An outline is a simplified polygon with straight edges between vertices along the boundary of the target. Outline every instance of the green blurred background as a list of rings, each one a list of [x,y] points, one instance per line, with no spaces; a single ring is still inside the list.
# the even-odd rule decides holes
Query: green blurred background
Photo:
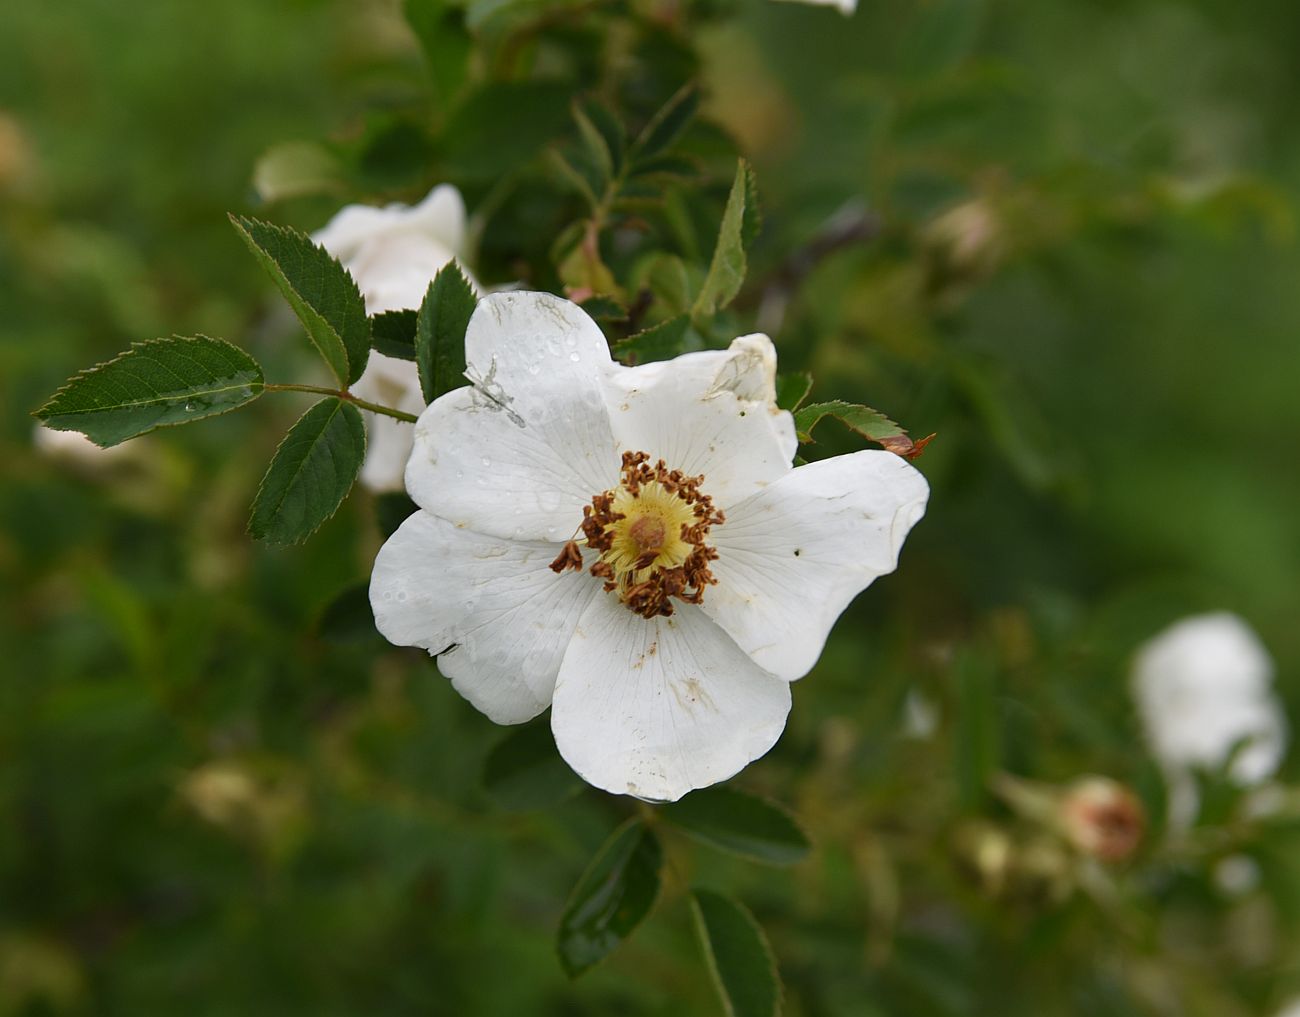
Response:
[[[785,367],[812,370],[818,397],[865,401],[936,440],[919,463],[934,491],[897,574],[878,582],[843,616],[817,669],[797,686],[790,726],[775,750],[736,781],[792,807],[818,846],[809,862],[774,873],[670,840],[670,883],[656,915],[615,957],[574,984],[563,978],[551,941],[567,889],[629,803],[588,790],[549,810],[509,812],[482,789],[482,758],[500,735],[415,654],[319,622],[335,595],[364,578],[380,537],[373,500],[360,490],[305,547],[268,551],[244,535],[247,506],[279,437],[303,406],[287,395],[191,428],[156,433],[90,465],[37,452],[29,413],[73,372],[153,335],[220,335],[255,351],[276,380],[301,380],[309,359],[225,215],[248,211],[312,230],[347,200],[413,200],[444,178],[463,187],[471,213],[493,199],[493,165],[459,163],[420,132],[437,108],[420,47],[395,2],[84,1],[0,6],[0,824],[0,1014],[712,1014],[720,1011],[694,947],[681,888],[695,879],[736,891],[766,926],[785,979],[789,1015],[1271,1014],[1300,989],[1300,823],[1246,819],[1230,794],[1193,848],[1165,846],[1161,780],[1140,739],[1126,684],[1134,647],[1188,611],[1228,608],[1251,620],[1278,661],[1279,691],[1296,717],[1300,554],[1300,254],[1294,228],[1300,188],[1300,7],[1285,0],[1086,0],[865,0],[854,18],[794,3],[745,3],[698,33],[708,111],[754,160],[767,217],[739,320],[771,328]],[[984,786],[997,769],[1056,784],[1101,772],[1137,788],[1152,815],[1147,845],[1100,896],[1059,871],[997,888],[970,874],[965,845],[991,822],[1026,837]],[[277,144],[325,139],[349,168],[307,195],[282,198],[254,169]],[[539,55],[560,98],[597,87],[580,9],[552,19],[574,37]],[[517,201],[480,237],[484,281],[517,279],[511,231],[548,226]],[[846,207],[871,234],[791,276],[788,259]],[[1233,853],[1256,860],[1262,883],[1244,896],[1219,889],[1213,866]],[[938,730],[921,738],[905,726],[909,692],[935,709]],[[827,422],[816,455],[857,447]]]

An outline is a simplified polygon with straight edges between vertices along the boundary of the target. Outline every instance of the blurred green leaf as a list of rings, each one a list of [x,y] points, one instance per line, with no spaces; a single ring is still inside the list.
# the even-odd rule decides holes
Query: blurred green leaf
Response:
[[[689,318],[684,315],[668,320],[617,342],[612,346],[612,353],[627,365],[634,365],[671,359],[682,352],[685,336],[690,323]]]
[[[627,310],[617,301],[605,296],[598,296],[587,299],[580,305],[585,312],[594,319],[612,321],[625,321],[628,316]]]
[[[302,196],[336,193],[345,187],[344,167],[339,157],[321,144],[308,141],[289,141],[272,146],[258,158],[253,170],[253,185],[261,201],[269,203]]]
[[[109,447],[162,426],[172,426],[227,412],[256,399],[263,391],[264,381],[261,367],[250,355],[223,340],[200,336],[166,338],[137,343],[116,358],[77,374],[33,414],[53,430],[78,430],[102,447]]]
[[[652,909],[659,891],[662,852],[655,834],[638,819],[632,819],[616,830],[602,846],[572,891],[561,919],[557,945],[562,965],[569,977],[576,977],[603,959],[629,937]]]
[[[676,802],[661,807],[659,815],[705,843],[751,860],[772,865],[791,865],[805,859],[811,846],[806,835],[791,816],[777,805],[755,796],[719,785],[695,791]]]
[[[806,372],[792,372],[778,375],[776,379],[776,401],[779,408],[792,412],[800,407],[811,391],[813,384],[812,375]]]
[[[603,191],[616,173],[615,156],[605,135],[595,124],[580,104],[575,101],[572,108],[572,115],[578,127],[587,155],[598,171],[599,183],[597,189]]]
[[[754,188],[751,169],[744,160],[740,160],[726,205],[709,269],[691,312],[692,319],[698,321],[711,315],[731,302],[741,288],[747,271],[745,238],[751,229],[756,229],[746,211],[752,199]]]
[[[376,494],[374,499],[376,519],[381,533],[386,538],[392,535],[409,516],[419,509],[414,502],[405,492],[389,491]]]
[[[292,229],[232,215],[231,221],[263,267],[274,280],[304,326],[309,337],[343,386],[356,382],[365,368],[369,356],[370,336],[364,301],[355,281],[339,262],[304,234]]]
[[[371,341],[373,350],[388,356],[410,361],[416,360],[416,339],[418,312],[413,309],[400,309],[377,314],[371,318]]]
[[[990,779],[1000,766],[1000,728],[995,677],[989,663],[972,652],[966,652],[954,666],[953,673],[956,684],[956,719],[954,761],[957,769],[956,778],[961,804],[969,811],[977,810],[987,797]]]
[[[779,978],[771,950],[762,929],[749,911],[737,901],[714,891],[695,889],[690,895],[696,931],[713,980],[729,1017],[776,1017],[780,1013],[781,991]]]
[[[333,515],[352,486],[364,458],[366,444],[365,431],[360,413],[354,405],[329,397],[317,403],[296,422],[278,448],[255,498],[248,527],[253,537],[274,544],[292,544],[303,541]]]
[[[446,154],[446,171],[448,176],[466,181],[491,181],[518,168],[533,157],[543,145],[564,133],[569,121],[570,88],[565,84],[549,82],[493,82],[471,93],[456,108],[442,134],[442,144]]]
[[[589,131],[594,131],[601,140],[605,149],[609,154],[612,177],[620,174],[623,170],[627,152],[627,135],[622,123],[610,109],[596,100],[588,100],[579,107],[578,113],[581,117],[579,124],[585,139]],[[588,140],[589,146],[595,142],[593,138]]]
[[[439,99],[445,109],[465,83],[473,41],[467,30],[465,12],[463,6],[436,0],[404,0],[403,11],[407,21],[420,43],[426,58],[426,64]]]
[[[465,384],[465,333],[477,302],[473,289],[457,263],[453,261],[442,268],[429,286],[419,311],[415,337],[416,360],[422,392],[430,404],[441,395]]]
[[[556,749],[548,715],[512,729],[491,749],[485,761],[483,773],[483,786],[499,806],[508,811],[529,811],[549,808],[567,799],[581,789],[582,782],[563,760]]]
[[[698,111],[700,97],[698,88],[691,82],[679,89],[655,114],[638,137],[634,146],[635,163],[639,165],[669,148],[681,135],[689,125]]]
[[[346,588],[331,600],[322,613],[317,624],[317,630],[323,640],[332,644],[354,643],[378,639],[379,635],[374,622],[374,617],[369,598],[369,581],[362,581]]]

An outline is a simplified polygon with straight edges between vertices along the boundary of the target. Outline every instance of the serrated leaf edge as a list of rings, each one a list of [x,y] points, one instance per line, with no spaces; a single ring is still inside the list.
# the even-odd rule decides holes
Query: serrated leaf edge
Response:
[[[323,349],[317,343],[309,328],[307,337],[345,388],[355,383],[365,370],[373,340],[368,334],[366,346],[366,356],[362,358],[359,369],[351,363],[349,350],[342,337],[330,322],[305,299],[300,291],[288,278],[279,264],[253,237],[247,224],[253,224],[293,238],[306,240],[310,245],[325,254],[329,261],[339,268],[364,311],[365,301],[359,286],[348,270],[340,261],[308,235],[291,227],[265,221],[249,216],[241,216],[231,213],[229,218],[246,242],[260,251],[280,269],[280,274],[301,303],[333,333],[342,348],[346,369],[345,376],[340,376]],[[368,333],[370,329],[369,315],[365,318]]]
[[[250,515],[246,530],[253,538],[271,546],[288,547],[304,542],[312,536],[335,515],[351,491],[351,486],[355,486],[355,479],[333,510],[321,518],[314,527],[296,540],[282,541],[259,536],[252,530],[252,516],[260,499],[272,466],[295,427],[320,404],[332,400],[338,403],[342,411],[349,408],[357,414],[357,418],[361,423],[362,449],[360,459],[363,464],[368,442],[364,421],[356,407],[342,399],[331,396],[316,402],[303,413],[286,432],[278,444],[262,477],[250,508]]]
[[[265,390],[265,373],[260,363],[246,351],[226,340],[201,334],[190,336],[176,335],[132,342],[128,348],[110,359],[80,370],[66,381],[48,398],[43,406],[30,412],[30,416],[41,421],[52,430],[81,432],[74,427],[58,427],[47,423],[49,416],[74,416],[83,414],[100,413],[123,407],[151,405],[148,401],[136,401],[103,408],[72,411],[51,411],[52,404],[76,383],[100,370],[127,358],[139,350],[161,343],[202,340],[232,349],[253,363],[259,378],[247,384],[212,390],[216,392],[233,391],[246,387],[253,389],[255,393],[246,402],[209,413],[201,414],[185,420],[164,422],[152,426],[147,430],[115,444],[119,444],[161,428],[179,426],[226,413],[241,408],[262,395]],[[100,445],[94,442],[99,448],[114,447]]]

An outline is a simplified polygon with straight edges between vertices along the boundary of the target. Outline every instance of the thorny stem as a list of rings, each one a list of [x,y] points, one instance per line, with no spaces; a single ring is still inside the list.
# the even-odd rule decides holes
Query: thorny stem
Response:
[[[332,389],[325,387],[300,384],[278,384],[268,383],[264,385],[264,391],[284,391],[305,392],[331,396],[351,403],[362,409],[391,417],[404,422],[414,423],[418,420],[417,416],[389,407],[380,405],[357,397],[347,390]]]

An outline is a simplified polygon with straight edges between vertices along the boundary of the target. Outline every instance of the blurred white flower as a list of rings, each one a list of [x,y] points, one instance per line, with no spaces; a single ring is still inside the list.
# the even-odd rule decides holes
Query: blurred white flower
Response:
[[[91,469],[98,469],[116,460],[120,460],[131,453],[126,443],[104,448],[98,445],[80,432],[68,430],[56,430],[37,423],[33,430],[33,445],[39,453],[53,460]]]
[[[1276,1017],[1300,1017],[1300,996],[1288,1002],[1278,1013]]]
[[[798,0],[796,1],[821,6],[834,6],[847,16],[855,12],[857,4],[857,0]]]
[[[838,615],[861,589],[895,568],[903,539],[924,511],[929,488],[919,472],[891,452],[864,451],[791,469],[797,444],[792,417],[774,405],[775,350],[763,334],[739,338],[728,348],[630,368],[613,363],[602,332],[578,306],[547,293],[492,294],[478,305],[465,338],[471,385],[440,397],[419,418],[406,486],[419,507],[379,551],[369,589],[377,626],[391,642],[428,649],[457,690],[497,723],[521,723],[552,707],[551,724],[560,753],[582,778],[600,789],[668,801],[733,775],[775,744],[791,707],[789,683],[811,670]]]
[[[1256,785],[1274,774],[1283,756],[1287,740],[1286,719],[1272,690],[1273,662],[1256,634],[1238,616],[1222,612],[1188,617],[1165,630],[1143,646],[1136,656],[1133,673],[1133,689],[1150,750],[1165,770],[1171,785],[1171,812],[1182,821],[1190,818],[1196,807],[1195,788],[1190,776],[1193,768],[1212,770],[1228,764],[1228,777],[1241,786]]]
[[[341,261],[358,283],[370,314],[419,307],[428,286],[438,271],[459,254],[465,240],[465,208],[459,191],[451,185],[440,185],[416,206],[393,204],[380,208],[351,204],[340,211],[312,238]],[[411,425],[367,412],[367,455],[358,479],[373,491],[401,491],[403,472],[412,446]],[[416,415],[425,408],[414,363],[371,351],[366,371],[351,389],[359,397]]]

